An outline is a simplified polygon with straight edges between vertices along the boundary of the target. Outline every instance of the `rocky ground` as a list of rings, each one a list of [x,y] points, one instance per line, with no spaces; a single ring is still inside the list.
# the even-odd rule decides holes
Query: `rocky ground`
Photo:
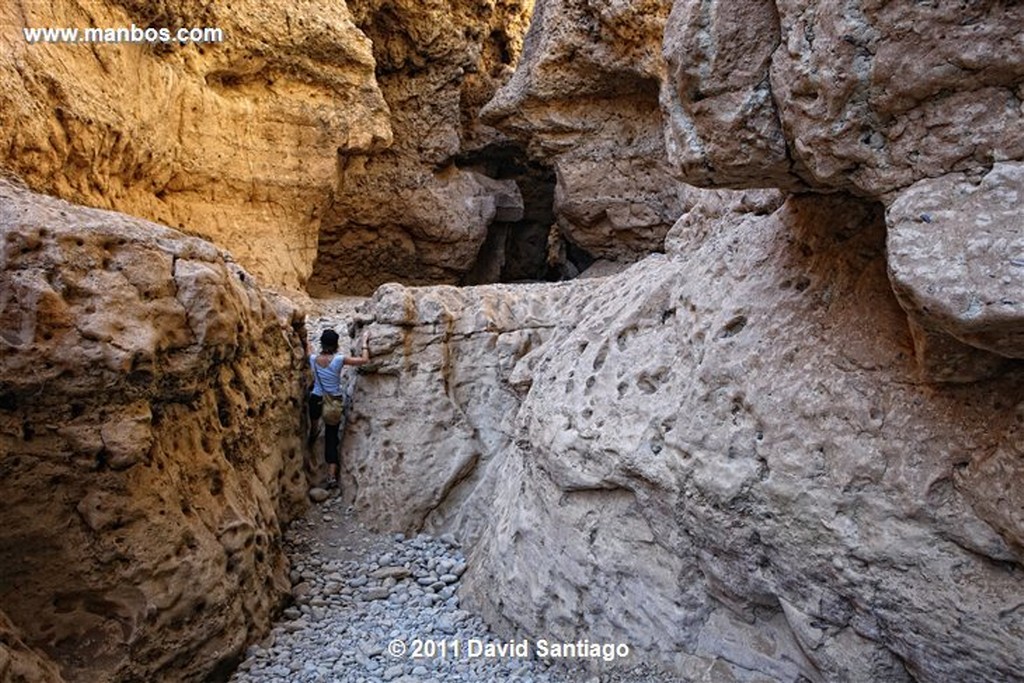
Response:
[[[358,521],[345,496],[314,487],[309,494],[314,503],[307,514],[292,524],[284,538],[292,566],[293,604],[286,608],[267,639],[250,647],[231,681],[235,683],[287,682],[292,683],[338,683],[498,681],[549,683],[626,683],[683,681],[637,665],[631,656],[619,661],[615,671],[596,673],[598,662],[586,659],[549,658],[544,661],[537,656],[539,641],[527,640],[527,656],[523,656],[523,638],[508,639],[492,632],[479,616],[463,608],[459,593],[460,580],[467,565],[459,542],[449,534],[440,538],[371,532]],[[345,335],[349,323],[357,319],[356,306],[364,300],[356,297],[312,301],[306,329],[313,349],[322,331],[330,327]],[[511,643],[521,649],[501,654],[495,650]],[[314,448],[318,460],[323,448],[319,441]]]
[[[529,641],[529,656],[481,651],[485,647],[507,646],[510,641],[491,632],[481,618],[462,608],[459,593],[460,579],[467,565],[456,538],[372,533],[356,521],[342,497],[314,488],[312,496],[324,499],[290,527],[285,539],[291,557],[294,604],[286,609],[266,640],[252,646],[231,680],[235,683],[263,683],[274,681],[293,683],[342,683],[486,681],[628,683],[683,680],[660,675],[642,667],[605,674],[592,673],[588,660],[542,660],[536,657],[537,643]]]

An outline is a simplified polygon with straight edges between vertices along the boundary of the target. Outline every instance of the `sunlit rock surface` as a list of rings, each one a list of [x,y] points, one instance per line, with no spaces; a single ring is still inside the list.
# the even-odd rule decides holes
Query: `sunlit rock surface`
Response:
[[[39,3],[32,0],[10,0],[0,9],[0,163],[35,189],[86,205],[111,209],[157,221],[216,242],[265,283],[300,289],[309,278],[317,248],[318,230],[336,178],[339,153],[365,153],[385,147],[392,139],[388,107],[374,77],[375,62],[369,39],[355,27],[345,3],[236,0],[229,5],[188,0],[92,0]],[[22,28],[79,27],[132,27],[211,28],[223,30],[223,42],[198,44],[27,43]]]
[[[0,516],[0,603],[26,644],[47,654],[68,681],[165,679],[198,681],[231,665],[249,640],[262,636],[290,586],[281,541],[281,525],[303,508],[306,489],[299,422],[304,362],[300,313],[288,301],[261,291],[251,276],[208,242],[119,214],[74,206],[0,180]],[[15,650],[13,663],[0,654],[0,670],[23,671],[26,654]]]

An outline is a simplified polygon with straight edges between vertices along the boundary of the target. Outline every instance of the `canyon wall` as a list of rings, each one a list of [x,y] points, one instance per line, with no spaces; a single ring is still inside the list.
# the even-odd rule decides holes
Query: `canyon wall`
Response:
[[[288,586],[279,527],[304,504],[300,444],[301,313],[253,282],[364,293],[390,278],[415,283],[537,278],[537,265],[574,275],[566,253],[639,263],[617,275],[547,285],[378,289],[358,318],[373,334],[374,368],[360,377],[344,455],[347,488],[360,515],[385,529],[456,531],[471,552],[465,598],[509,635],[626,642],[643,658],[700,681],[1018,680],[1024,661],[1022,462],[1021,231],[1021,7],[985,1],[966,8],[749,0],[730,8],[708,2],[540,0],[524,39],[530,3],[236,4],[58,1],[45,11],[24,1],[0,9],[0,163],[37,190],[162,221],[229,247],[246,269],[205,241],[122,215],[79,208],[0,183],[0,317],[1,560],[0,673],[11,676],[74,680],[216,677],[258,633]],[[29,45],[19,31],[25,25],[131,25],[221,26],[228,42],[198,46]]]
[[[574,215],[572,189],[587,186],[584,195],[620,198],[630,216],[652,208],[651,192],[677,192],[676,221],[643,230],[654,243],[664,237],[668,256],[651,256],[619,275],[531,289],[380,290],[366,310],[383,375],[362,377],[346,456],[357,508],[365,518],[395,529],[454,530],[472,546],[467,598],[511,635],[620,642],[690,679],[704,681],[1019,680],[1024,648],[1019,586],[1022,576],[1021,473],[1024,378],[1020,349],[1020,121],[1019,6],[984,2],[964,14],[926,4],[748,2],[738,9],[700,2],[653,5],[617,32],[615,18],[631,12],[617,3],[539,1],[516,73],[481,113],[558,171],[559,221]],[[647,143],[636,159],[658,173],[633,172],[621,161]],[[609,189],[621,171],[637,184]],[[698,191],[680,182],[734,190]]]
[[[669,75],[662,91],[670,156],[682,176],[699,185],[814,187],[876,197],[905,188],[921,179],[956,172],[977,172],[997,162],[1024,157],[1020,84],[1024,75],[1024,58],[1019,47],[1019,29],[1024,23],[1024,7],[988,0],[957,8],[932,2],[909,5],[859,0],[854,2],[787,0],[747,0],[738,8],[700,2],[675,2],[663,39]]]
[[[617,276],[526,288],[381,289],[368,308],[379,372],[360,377],[345,456],[358,511],[384,528],[457,532],[472,548],[466,598],[511,635],[629,643],[640,656],[700,681],[1014,680],[1024,662],[1024,623],[1020,611],[1022,486],[1019,472],[1024,376],[1017,365],[994,381],[942,387],[920,381],[912,336],[886,277],[884,211],[876,204],[844,196],[779,198],[750,192],[704,202],[673,230],[671,255],[650,257]]]
[[[368,38],[355,27],[345,4],[235,1],[228,5],[190,0],[63,0],[47,3],[13,0],[0,7],[0,165],[22,178],[34,189],[89,206],[108,208],[154,220],[212,240],[228,250],[264,283],[301,289],[312,271],[320,222],[332,193],[339,151],[370,153],[391,143],[390,112],[374,77],[375,63]],[[22,28],[91,27],[217,28],[223,31],[223,42],[132,44],[30,44],[23,37]]]
[[[517,139],[535,156],[556,169],[555,210],[558,231],[571,243],[597,258],[629,262],[660,249],[670,227],[694,202],[693,189],[669,175],[657,94],[665,73],[659,43],[672,2],[657,0],[631,3],[561,0],[537,3],[520,64],[512,78],[482,110],[481,117]]]
[[[472,269],[493,221],[516,222],[523,216],[523,195],[514,180],[500,175],[492,163],[509,144],[504,135],[478,121],[478,110],[508,77],[518,57],[533,3],[508,0],[441,2],[381,2],[377,0],[355,0],[349,3],[356,23],[370,39],[377,66],[377,81],[390,108],[394,142],[386,151],[346,150],[340,156],[337,186],[321,230],[318,255],[310,291],[369,294],[379,285],[393,280],[412,284],[457,283]]]
[[[777,2],[754,0],[743,4],[744,11],[701,2],[675,2],[663,36],[667,76],[660,89],[669,159],[680,178],[697,185],[723,187],[777,187],[792,190],[843,191],[880,200],[889,208],[890,272],[901,304],[909,313],[921,373],[933,381],[968,382],[998,374],[1004,357],[1022,358],[1014,342],[992,345],[976,328],[994,324],[994,334],[1015,336],[1022,317],[1016,308],[1022,293],[1015,263],[1024,242],[1017,226],[1024,123],[1024,59],[1019,45],[1024,9],[1016,3],[984,2],[956,8],[927,3],[911,5],[871,2]],[[958,239],[969,240],[965,251]]]
[[[121,214],[78,207],[0,180],[0,504],[0,602],[3,606],[0,671],[16,680],[58,680],[56,662],[65,681],[199,679],[227,671],[248,641],[263,634],[290,586],[281,543],[282,524],[305,507],[300,418],[304,361],[302,313],[286,300],[262,292],[251,276],[208,242]]]

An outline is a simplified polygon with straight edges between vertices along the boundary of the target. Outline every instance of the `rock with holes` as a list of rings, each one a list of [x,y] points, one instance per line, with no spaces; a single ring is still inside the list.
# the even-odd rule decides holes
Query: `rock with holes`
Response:
[[[1024,358],[1024,232],[1020,200],[1024,187],[1024,164],[1000,163],[975,183],[958,173],[920,182],[897,195],[887,210],[889,269],[894,289],[907,313],[920,329],[951,338],[949,344],[957,343],[967,349],[981,349],[975,354],[983,358]],[[952,356],[946,346],[936,344],[922,350],[919,355],[929,368],[937,364],[936,358]],[[954,352],[952,368],[971,367]],[[989,373],[999,370],[999,362],[990,362],[985,366]]]
[[[361,315],[374,323],[369,328],[374,364],[355,381],[352,412],[344,439],[343,454],[347,490],[355,490],[355,505],[379,528],[407,531],[422,528],[438,528],[456,519],[470,531],[487,522],[488,492],[500,471],[492,458],[507,444],[508,434],[503,425],[528,387],[521,382],[512,385],[509,377],[519,358],[543,343],[556,325],[566,324],[574,317],[568,297],[575,289],[574,283],[551,285],[491,285],[462,289],[451,287],[408,288],[394,284],[380,287]]]
[[[288,302],[262,291],[248,274],[210,244],[167,228],[115,213],[77,207],[0,180],[0,510],[0,603],[26,646],[56,662],[66,680],[200,680],[223,671],[251,639],[263,635],[288,588],[287,564],[281,548],[281,524],[306,505],[299,422],[304,358],[300,313]],[[13,659],[0,652],[0,678],[17,681],[28,656],[16,650]]]
[[[905,315],[888,284],[882,207],[843,196],[789,198],[752,192],[695,207],[669,237],[670,256],[652,256],[617,275],[552,286],[459,290],[384,288],[375,296],[380,376],[363,378],[356,439],[373,448],[372,457],[347,452],[359,488],[360,513],[373,522],[454,530],[467,544],[466,601],[508,632],[548,638],[628,643],[641,656],[694,681],[1013,680],[1022,666],[1024,622],[1018,605],[1022,558],[1020,418],[1024,379],[1018,366],[991,382],[939,391],[921,384]],[[501,339],[512,322],[523,329],[546,330],[503,361]],[[403,494],[420,513],[414,519],[394,515]],[[411,475],[432,497],[415,494]]]
[[[1016,677],[1024,652],[1016,586],[1021,573],[1019,495],[1019,404],[1024,398],[1021,370],[961,392],[930,392],[918,385],[908,329],[887,281],[882,212],[869,202],[807,196],[790,200],[769,216],[724,212],[685,227],[670,259],[653,257],[596,287],[573,325],[557,329],[543,346],[522,360],[509,379],[533,378],[509,434],[490,525],[472,552],[467,588],[490,617],[535,633],[605,641],[623,640],[696,680],[997,680]]]
[[[1024,22],[1024,7],[1016,3],[979,3],[968,9],[937,3],[829,2],[744,0],[739,7],[676,2],[665,32],[665,53],[669,67],[662,91],[669,155],[682,178],[695,184],[732,187],[837,188],[877,197],[925,178],[953,171],[979,172],[997,161],[1024,158],[1024,111],[1021,106],[1024,58],[1015,41]]]
[[[664,47],[668,71],[661,92],[664,111],[668,155],[682,177],[689,182],[703,186],[802,188],[806,182],[795,172],[772,91],[770,68],[780,41],[779,13],[773,0],[743,0],[738,4],[675,2],[665,30]]]
[[[229,6],[189,0],[156,3],[91,0],[39,3],[28,0],[11,0],[0,7],[0,133],[0,165],[24,179],[32,188],[84,204],[145,217],[216,241],[266,284],[301,287],[309,277],[316,252],[318,228],[336,176],[338,154],[369,153],[391,143],[390,112],[374,75],[376,65],[369,38],[357,28],[345,3],[307,4],[299,8],[283,0],[237,0]],[[87,27],[155,32],[208,27],[223,32],[199,42],[180,43],[174,38],[135,44],[109,40],[89,45],[31,43],[22,31],[55,27],[78,28],[82,40]]]

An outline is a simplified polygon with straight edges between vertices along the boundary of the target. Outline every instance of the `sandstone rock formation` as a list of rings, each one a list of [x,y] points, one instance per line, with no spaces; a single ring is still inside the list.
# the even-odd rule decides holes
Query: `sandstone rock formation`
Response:
[[[901,271],[909,266],[907,255],[889,266],[911,321],[921,372],[932,381],[968,382],[993,375],[1014,352],[993,348],[1017,344],[1009,339],[992,344],[973,332],[962,333],[933,318],[950,318],[950,312],[924,313],[929,303],[915,298],[922,292],[906,283],[907,276],[919,279],[923,269],[942,273],[943,289],[971,290],[974,285],[963,269],[966,262],[988,263],[986,258],[957,249],[948,224],[934,231],[920,215],[963,213],[957,233],[975,243],[980,237],[972,233],[977,202],[964,201],[964,183],[976,183],[991,170],[997,186],[1007,186],[1004,162],[1024,160],[1024,109],[1021,105],[1024,61],[1014,43],[1024,23],[1024,10],[1017,4],[983,2],[964,8],[860,2],[842,3],[776,2],[752,0],[741,7],[675,2],[665,30],[664,51],[669,69],[661,91],[669,156],[681,178],[700,186],[838,190],[880,199],[890,206],[891,246],[913,251],[915,276]],[[1016,293],[1003,274],[989,283],[984,305],[1003,306],[998,315],[1012,327],[1024,319],[1001,302],[1015,301]],[[924,230],[911,230],[906,211],[928,194],[928,205],[909,220],[924,224]],[[1015,200],[1002,200],[1005,215],[1019,215]],[[971,305],[964,305],[960,318],[975,317]],[[924,238],[920,244],[908,246],[908,235]],[[962,265],[950,268],[950,258]]]
[[[921,179],[956,171],[979,171],[998,161],[1024,157],[1019,84],[1024,76],[1024,62],[1013,44],[1024,21],[1024,9],[1014,3],[981,2],[967,9],[930,3],[909,5],[863,2],[777,2],[750,0],[728,9],[703,3],[675,2],[665,33],[664,50],[670,69],[663,89],[670,156],[682,176],[697,185],[835,188],[867,196],[880,196]]]
[[[0,610],[0,680],[16,683],[47,683],[63,681],[57,666],[42,653],[25,645],[19,631]]]
[[[900,193],[888,209],[888,247],[890,276],[901,303],[919,328],[948,336],[950,342],[983,350],[976,353],[990,372],[998,370],[1002,358],[1024,358],[1024,231],[1021,224],[1020,200],[1024,189],[1024,165],[1017,163],[999,163],[976,183],[959,174],[949,174],[936,179],[922,180]],[[933,354],[931,348],[918,354],[924,363],[939,363],[943,356]],[[970,367],[962,361],[950,364],[947,374]]]
[[[533,155],[556,168],[557,179],[555,209],[559,230],[569,241],[594,257],[630,262],[662,248],[664,237],[677,218],[693,204],[692,190],[668,175],[657,92],[665,74],[660,54],[661,33],[672,3],[662,0],[647,0],[635,3],[542,0],[537,4],[520,64],[512,78],[483,109],[483,118],[520,139]]]
[[[241,0],[228,5],[190,0],[91,0],[44,3],[13,0],[0,7],[0,161],[35,189],[91,206],[113,209],[155,220],[216,241],[266,283],[300,288],[309,277],[316,252],[319,224],[335,180],[338,152],[371,152],[390,143],[389,111],[374,78],[375,63],[368,39],[354,25],[344,2],[328,4]],[[132,27],[209,27],[223,30],[224,42],[186,45],[28,44],[22,28],[71,27]]]
[[[377,64],[377,79],[390,109],[395,142],[387,151],[346,151],[341,155],[337,187],[321,231],[312,291],[369,294],[380,284],[395,280],[413,284],[458,283],[473,266],[493,220],[508,221],[495,211],[504,206],[521,211],[522,199],[511,178],[498,185],[476,171],[478,157],[497,157],[508,144],[504,136],[477,121],[477,112],[506,78],[519,54],[532,3],[505,0],[442,3],[359,1],[349,3],[356,23],[371,40]]]
[[[1024,663],[1019,594],[1021,567],[1020,403],[1024,402],[1024,376],[1016,366],[992,382],[938,389],[920,382],[911,337],[888,282],[881,206],[839,196],[790,198],[780,209],[770,196],[739,196],[731,203],[694,209],[672,232],[672,257],[651,257],[616,276],[534,288],[383,289],[371,309],[383,376],[363,376],[346,453],[363,515],[389,528],[453,529],[474,544],[467,581],[474,600],[496,623],[529,636],[622,642],[691,679],[704,681],[1013,680]]]
[[[383,528],[456,532],[470,545],[469,598],[508,634],[627,643],[641,656],[697,681],[1017,681],[1024,666],[1022,405],[1019,196],[1022,180],[1020,5],[984,2],[965,7],[864,3],[541,0],[521,45],[529,3],[355,3],[330,8],[239,5],[230,11],[184,2],[90,4],[57,3],[46,21],[222,24],[239,36],[230,45],[147,50],[28,46],[6,34],[0,72],[0,161],[40,189],[165,220],[220,239],[274,282],[302,284],[316,248],[315,288],[367,292],[385,279],[456,282],[508,277],[516,229],[526,232],[523,262],[564,238],[587,256],[625,262],[665,248],[621,273],[554,285],[379,289],[357,322],[373,329],[377,373],[360,377],[345,452],[347,486],[361,515]],[[55,676],[51,656],[68,679],[202,677],[227,667],[246,639],[262,630],[284,580],[276,529],[302,500],[302,468],[295,440],[301,352],[294,309],[259,292],[244,272],[207,243],[114,215],[75,209],[2,185],[0,412],[3,599],[0,670]],[[13,27],[40,15],[21,2],[0,14]],[[156,94],[152,110],[137,103],[137,82]],[[240,145],[222,137],[242,127]]]
[[[0,508],[0,605],[27,645],[39,649],[59,665],[65,680],[201,680],[231,665],[249,639],[262,634],[289,585],[286,560],[280,549],[281,524],[303,507],[305,494],[299,421],[304,361],[301,315],[289,302],[260,291],[252,277],[209,243],[157,225],[110,212],[76,207],[0,180]],[[0,664],[20,676],[33,665],[53,679],[54,666],[28,661],[4,625]]]
[[[408,531],[443,527],[447,518],[458,518],[466,525],[482,525],[489,516],[487,495],[473,495],[473,491],[493,488],[491,459],[507,445],[507,431],[502,424],[520,403],[507,378],[518,360],[545,340],[557,323],[554,311],[572,311],[568,296],[574,289],[567,284],[510,285],[497,285],[475,288],[433,287],[415,291],[395,284],[382,287],[373,296],[370,309],[356,319],[373,322],[371,343],[375,371],[360,376],[356,384],[353,415],[345,437],[344,449],[349,479],[357,485],[356,507],[369,511],[382,528]]]

